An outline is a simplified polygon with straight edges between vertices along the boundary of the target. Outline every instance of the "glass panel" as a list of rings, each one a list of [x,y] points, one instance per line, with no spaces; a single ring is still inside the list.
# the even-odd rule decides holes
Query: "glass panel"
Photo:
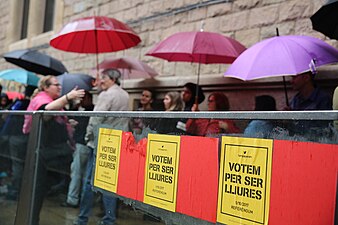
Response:
[[[14,224],[19,194],[22,186],[21,183],[25,162],[26,151],[28,136],[22,133],[22,128],[24,117],[21,115],[8,115],[10,114],[2,115],[1,113],[0,132],[0,180],[0,200],[2,208],[0,212],[0,220],[2,225],[10,225]]]
[[[52,30],[53,28],[54,19],[55,5],[55,0],[46,0],[45,14],[44,19],[44,23],[43,32],[47,32]]]
[[[84,211],[79,210],[78,205],[86,206],[93,211],[89,218],[88,224],[93,225],[102,219],[105,214],[103,201],[107,203],[110,209],[114,208],[114,194],[95,187],[97,193],[91,192],[92,188],[87,170],[92,169],[96,150],[91,149],[85,145],[84,135],[87,131],[88,117],[81,114],[74,116],[44,116],[41,128],[40,146],[37,156],[37,177],[32,176],[29,180],[36,180],[33,205],[33,219],[32,224],[49,225],[59,224],[69,225],[79,218],[79,212],[85,215]],[[215,137],[218,142],[220,136],[228,136],[268,138],[277,140],[292,140],[305,142],[328,143],[338,145],[338,132],[332,125],[332,121],[318,120],[256,120],[241,120],[209,118],[205,119],[161,118],[123,118],[104,115],[92,117],[99,122],[99,127],[107,127],[115,129],[129,129],[137,144],[141,140],[146,141],[148,133],[156,133],[176,135],[201,136]],[[17,205],[16,194],[20,188],[27,188],[28,183],[20,185],[20,181],[16,181],[15,177],[21,177],[24,164],[24,158],[27,142],[27,137],[21,133],[23,116],[2,114],[0,143],[1,149],[0,197],[1,205],[5,206],[0,213],[1,224],[8,225],[14,224]],[[155,221],[161,221],[157,224],[173,223],[178,224],[208,224],[208,222],[181,214],[173,213],[118,195],[116,214],[118,224],[150,224]],[[95,127],[91,140],[95,140],[98,135]],[[81,183],[85,180],[86,192],[81,191]],[[131,147],[133,142],[131,137],[127,142]],[[132,169],[134,165],[127,165],[126,169]],[[135,146],[128,149],[133,151],[139,147]],[[112,216],[114,210],[108,210]],[[80,205],[81,192],[83,200]],[[28,199],[24,198],[19,203]],[[251,118],[255,118],[254,113]],[[216,149],[216,153],[221,149]],[[81,218],[86,220],[86,216]],[[10,118],[12,122],[8,122]]]

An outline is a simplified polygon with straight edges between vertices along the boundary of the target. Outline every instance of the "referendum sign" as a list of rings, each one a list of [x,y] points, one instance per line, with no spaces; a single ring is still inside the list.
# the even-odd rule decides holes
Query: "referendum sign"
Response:
[[[218,199],[217,221],[228,225],[249,224],[260,224],[267,225],[268,223],[271,173],[272,151],[273,141],[268,139],[241,138],[237,137],[224,137],[222,139],[222,145],[220,169]]]
[[[144,191],[144,203],[145,203],[174,212],[176,209],[176,199],[177,183],[179,159],[180,141],[180,136],[148,134],[148,140],[146,162],[145,186]]]
[[[94,180],[94,186],[101,188],[108,191],[116,193],[117,189],[118,171],[119,165],[120,149],[122,137],[122,130],[116,130],[105,128],[99,128],[98,141],[97,145],[96,160]]]

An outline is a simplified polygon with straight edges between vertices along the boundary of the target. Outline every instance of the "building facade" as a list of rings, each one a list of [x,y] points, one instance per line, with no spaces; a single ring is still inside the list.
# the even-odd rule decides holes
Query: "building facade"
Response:
[[[141,37],[142,41],[139,45],[127,50],[111,53],[99,54],[99,62],[107,57],[117,57],[130,56],[141,60],[147,63],[160,74],[154,79],[123,80],[122,85],[131,95],[130,109],[133,108],[143,88],[147,87],[155,88],[161,95],[170,90],[180,90],[183,84],[187,82],[196,82],[198,65],[181,62],[171,62],[144,55],[148,50],[160,41],[177,32],[188,31],[199,31],[203,25],[204,31],[215,32],[234,38],[247,47],[249,47],[262,40],[276,35],[276,27],[281,35],[307,35],[323,39],[333,46],[338,48],[338,41],[328,39],[320,33],[313,30],[311,25],[310,16],[319,9],[326,0],[307,0],[303,1],[293,0],[63,0],[0,0],[0,54],[13,50],[31,48],[48,54],[62,61],[71,73],[93,73],[96,61],[95,54],[80,54],[61,51],[49,46],[49,40],[67,23],[78,18],[96,15],[112,17],[128,24]],[[217,91],[224,91],[229,97],[231,110],[253,110],[254,96],[260,94],[271,94],[277,99],[279,110],[285,105],[282,78],[263,79],[250,82],[245,82],[229,78],[224,78],[223,75],[228,65],[213,64],[209,65],[201,65],[201,76],[200,83],[206,92]],[[331,92],[338,83],[337,67],[328,66],[321,68],[318,80],[319,85]],[[0,70],[16,67],[0,58]],[[6,89],[14,89],[18,87],[2,81]],[[289,99],[294,94],[289,87]],[[206,101],[202,104],[201,109],[206,109]]]

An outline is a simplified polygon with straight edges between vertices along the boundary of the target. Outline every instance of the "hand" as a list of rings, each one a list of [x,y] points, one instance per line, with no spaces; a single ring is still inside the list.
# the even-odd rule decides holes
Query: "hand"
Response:
[[[73,119],[69,119],[68,121],[69,123],[73,128],[78,125],[78,121],[77,121]]]
[[[191,111],[196,112],[194,111],[199,111],[198,106],[198,104],[193,104],[193,107],[192,105]]]
[[[71,100],[82,100],[83,96],[84,98],[85,93],[84,89],[77,89],[77,87],[74,88],[74,89],[67,93],[68,99]]]
[[[220,121],[219,122],[219,127],[225,131],[228,129],[228,124],[226,122]]]

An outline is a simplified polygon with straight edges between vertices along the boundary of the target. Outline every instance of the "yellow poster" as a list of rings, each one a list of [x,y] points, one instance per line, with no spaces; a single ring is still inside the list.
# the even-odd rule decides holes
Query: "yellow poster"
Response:
[[[97,148],[95,169],[94,180],[94,186],[101,188],[108,191],[116,193],[117,189],[118,173],[120,154],[120,149],[122,137],[122,130],[116,130],[105,128],[99,128],[98,141]]]
[[[273,141],[268,139],[243,138],[235,137],[224,137],[222,139],[222,144],[219,183],[218,198],[217,221],[229,225],[256,225],[260,224],[267,225],[268,223],[270,192],[271,169],[272,157],[272,151]]]
[[[144,203],[145,203],[174,212],[176,209],[176,199],[177,183],[179,159],[180,141],[180,136],[149,134],[148,139],[146,163],[145,188],[144,189]]]

